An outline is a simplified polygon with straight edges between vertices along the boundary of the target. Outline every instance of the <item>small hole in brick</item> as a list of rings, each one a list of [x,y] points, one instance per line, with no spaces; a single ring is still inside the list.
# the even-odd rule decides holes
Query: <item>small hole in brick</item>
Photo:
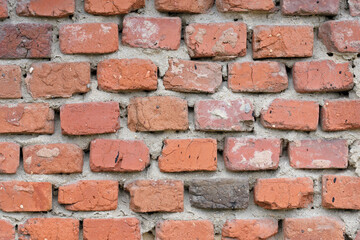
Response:
[[[356,57],[360,57],[360,53],[356,55],[358,56]]]
[[[236,22],[240,19],[237,18],[235,18],[234,21]]]
[[[317,4],[319,4],[319,1],[316,1]]]
[[[339,71],[339,74],[342,74],[342,71]]]
[[[333,53],[327,53],[328,56],[332,57],[333,55]]]

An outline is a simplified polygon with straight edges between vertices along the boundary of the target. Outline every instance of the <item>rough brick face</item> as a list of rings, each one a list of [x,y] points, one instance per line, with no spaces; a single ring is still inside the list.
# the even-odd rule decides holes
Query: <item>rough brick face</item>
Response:
[[[269,58],[290,57],[311,57],[313,53],[314,32],[312,26],[304,26],[298,25],[298,26],[263,25],[253,27],[253,37],[252,41],[253,59]]]
[[[0,239],[3,240],[11,240],[15,239],[15,230],[14,226],[10,223],[4,220],[0,220]]]
[[[186,27],[185,34],[185,40],[188,50],[190,57],[194,58],[211,57],[227,59],[228,58],[233,58],[246,55],[247,28],[245,23],[235,22],[228,22],[226,23],[210,23],[206,24],[194,23],[190,24]]]
[[[114,23],[85,23],[81,24],[72,24],[62,25],[60,28],[59,33],[60,49],[63,54],[98,54],[111,53],[117,51],[119,46],[118,31],[118,25]]]
[[[212,93],[216,92],[222,82],[222,67],[220,64],[209,62],[189,61],[177,59],[169,59],[169,68],[166,73],[163,79],[163,83],[165,87],[165,89],[180,92],[189,92],[208,93]]]
[[[10,142],[0,142],[0,173],[12,174],[16,173],[17,170],[19,166],[20,158],[20,145]]]
[[[91,171],[96,172],[134,172],[143,171],[150,163],[149,150],[144,141],[138,140],[120,140],[100,139],[96,139],[91,142],[90,151],[90,165]]]
[[[160,171],[165,172],[178,172],[201,171],[216,171],[217,167],[217,143],[215,139],[165,139],[164,142],[164,147],[162,151],[162,155],[159,157],[158,162]]]
[[[73,184],[71,184],[59,187],[58,198],[58,202],[61,204],[65,204],[65,209],[72,211],[105,211],[114,210],[117,208],[118,198],[118,193],[119,187],[117,181],[105,180],[83,180]]]
[[[27,89],[33,98],[47,98],[66,97],[70,97],[77,93],[85,93],[89,91],[90,79],[90,64],[85,62],[75,62],[73,63],[37,63],[31,65],[31,69],[25,81],[27,85]]]
[[[170,0],[155,0],[155,7],[158,11],[162,12],[166,12],[187,13],[204,13],[213,6],[214,2],[214,0],[203,0],[205,1],[190,0],[174,1]]]
[[[48,24],[22,23],[17,24],[2,24],[0,27],[0,58],[7,59],[34,58],[51,58],[52,31],[52,25]]]
[[[350,62],[344,63],[336,63],[330,60],[322,60],[324,61],[319,61],[299,62],[295,63],[292,70],[293,76],[294,87],[297,92],[303,93],[326,92],[338,92],[351,90],[354,86],[353,75],[349,70],[350,66]]]
[[[152,97],[142,97],[132,98],[128,107],[128,128],[132,131],[154,131],[177,130],[187,130],[189,126],[188,119],[188,110],[187,101],[176,97],[164,96],[154,96]]]
[[[348,145],[346,140],[323,140],[319,139],[317,140],[302,140],[289,143],[289,148],[288,148],[290,164],[293,168],[308,169],[317,169],[340,168],[347,168],[348,164]]]
[[[156,226],[156,240],[182,240],[185,238],[187,239],[206,240],[214,239],[214,228],[212,222],[205,220],[191,220],[187,221],[175,220],[169,220],[160,222]]]
[[[315,1],[311,0],[282,0],[281,5],[282,13],[286,15],[330,15],[330,16],[339,14],[338,13],[340,1],[341,0],[319,0]]]
[[[117,131],[120,127],[119,118],[120,113],[119,106],[118,102],[90,102],[92,103],[87,103],[69,104],[63,105],[60,110],[60,117],[62,133],[65,135],[86,135],[106,133],[113,133]]]
[[[109,59],[100,62],[97,67],[97,75],[98,85],[100,89],[107,91],[113,92],[124,91],[153,90],[157,90],[157,66],[153,62],[149,60],[139,59]]]
[[[184,209],[184,186],[182,181],[176,180],[137,180],[132,182],[126,183],[124,189],[130,192],[130,209],[135,212],[145,213],[148,212],[182,212]]]
[[[261,112],[261,123],[264,127],[268,128],[284,130],[312,131],[314,131],[317,129],[319,118],[319,106],[316,102],[310,101],[289,100],[279,99],[275,99],[270,105],[269,107]]]
[[[106,239],[113,240],[118,239],[141,240],[140,227],[140,223],[138,219],[134,218],[120,218],[116,219],[112,218],[110,219],[84,219],[83,228],[83,236],[84,240],[102,240]]]
[[[360,0],[348,0],[348,2],[350,10],[350,15],[355,17],[356,16],[360,16]]]
[[[51,183],[47,182],[31,182],[11,181],[9,182],[0,182],[0,209],[5,212],[42,212],[51,210],[52,206],[52,187]]]
[[[21,90],[21,84],[22,78],[21,69],[19,66],[15,65],[0,65],[0,99],[4,98],[5,99],[12,99],[21,98],[22,95]]]
[[[3,19],[8,17],[8,13],[7,0],[0,0],[0,19]]]
[[[176,50],[180,47],[181,31],[181,19],[177,17],[150,18],[142,17],[125,17],[123,24],[122,39],[122,43],[129,46],[134,47],[144,48],[172,50]]]
[[[27,104],[18,104],[14,106],[0,105],[0,133],[32,134],[52,134],[54,131],[54,111],[50,109],[48,103],[37,103]]]
[[[86,12],[91,14],[98,15],[114,15],[125,14],[138,9],[145,7],[145,0],[85,0],[84,3],[85,3],[84,7]]]
[[[222,239],[225,240],[229,239],[238,240],[254,240],[267,239],[277,234],[278,230],[278,222],[274,219],[235,219],[226,221],[222,229]]]
[[[249,171],[264,170],[277,169],[279,164],[279,159],[281,151],[281,139],[264,139],[242,138],[227,138],[225,141],[224,156],[224,160],[226,168],[231,171]]]
[[[62,144],[49,144],[28,146],[23,148],[24,169],[26,173],[33,174],[46,174],[69,173],[81,173],[83,165],[83,151],[77,145],[71,144]]]
[[[216,0],[216,4],[218,11],[223,12],[250,12],[254,11],[259,12],[270,12],[274,10],[275,6],[274,1],[272,0],[266,0],[248,1],[228,0]]]
[[[209,131],[251,131],[253,128],[254,117],[253,116],[253,107],[250,101],[246,99],[239,99],[230,101],[209,100],[202,100],[195,103],[195,126],[196,130]]]
[[[75,8],[75,0],[50,0],[52,1],[44,0],[18,0],[17,2],[16,11],[17,15],[22,16],[48,17],[65,17],[74,14]]]
[[[313,189],[313,181],[309,178],[304,177],[300,178],[284,178],[262,179],[257,179],[254,189],[254,200],[257,205],[266,209],[280,210],[281,209],[288,209],[305,208],[312,203],[313,199],[314,190]]]

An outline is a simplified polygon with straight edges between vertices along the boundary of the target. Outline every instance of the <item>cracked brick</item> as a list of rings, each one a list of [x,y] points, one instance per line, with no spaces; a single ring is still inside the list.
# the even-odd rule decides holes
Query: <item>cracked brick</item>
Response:
[[[17,15],[22,16],[33,17],[47,17],[62,18],[74,14],[75,8],[75,0],[50,0],[52,1],[46,0],[17,0],[16,11]]]
[[[145,0],[85,0],[84,3],[84,7],[86,12],[94,15],[106,15],[104,16],[116,15],[125,14],[142,8],[145,7]]]

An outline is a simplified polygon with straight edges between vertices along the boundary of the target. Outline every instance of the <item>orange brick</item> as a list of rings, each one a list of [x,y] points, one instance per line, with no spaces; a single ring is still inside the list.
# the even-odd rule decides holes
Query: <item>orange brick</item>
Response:
[[[107,16],[110,15],[114,15],[125,14],[139,9],[145,7],[145,0],[85,0],[84,3],[85,3],[84,7],[86,12],[91,14],[98,15],[103,15]]]
[[[20,158],[20,145],[10,142],[0,142],[0,173],[12,174],[16,173],[17,170],[19,166]]]
[[[21,69],[19,66],[15,65],[1,65],[0,68],[0,98],[9,99],[14,99],[21,98],[22,95],[21,90],[21,86],[22,78]]]
[[[287,15],[319,15],[332,16],[337,15],[339,10],[340,0],[319,0],[315,1],[311,0],[283,0],[281,3],[282,14]]]
[[[218,11],[223,12],[251,12],[255,11],[256,12],[270,12],[274,11],[275,5],[273,0],[266,0],[248,1],[228,0],[216,0],[216,4]]]
[[[163,12],[187,13],[204,13],[212,7],[214,3],[214,0],[203,0],[205,1],[189,0],[176,1],[168,0],[155,0],[155,7],[158,11]]]
[[[0,19],[3,19],[8,17],[8,13],[7,0],[0,0]]]
[[[41,17],[55,17],[59,18],[68,16],[74,14],[75,8],[75,0],[50,0],[52,1],[44,0],[28,0],[24,1],[17,1],[16,11],[17,15],[22,16],[27,16],[32,17],[30,16]]]
[[[212,222],[205,220],[191,220],[187,221],[177,220],[169,220],[160,222],[156,226],[156,240],[183,240],[186,235],[186,239],[207,240],[214,239],[214,228]]]
[[[277,234],[278,230],[278,222],[274,219],[238,219],[230,220],[226,221],[222,229],[222,240],[232,239],[235,240],[254,240],[267,239]]]
[[[15,229],[13,225],[7,221],[3,220],[0,219],[0,239],[3,240],[15,240]]]

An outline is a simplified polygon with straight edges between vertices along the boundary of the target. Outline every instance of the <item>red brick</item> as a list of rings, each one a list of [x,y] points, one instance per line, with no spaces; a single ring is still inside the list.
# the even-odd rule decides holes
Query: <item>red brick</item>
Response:
[[[138,219],[134,218],[120,218],[116,219],[112,218],[110,219],[84,219],[83,228],[83,234],[84,240],[91,240],[118,239],[141,240],[140,223]]]
[[[360,129],[360,100],[325,100],[324,105],[321,110],[321,123],[323,131],[338,131],[347,130]]]
[[[304,140],[292,142],[289,143],[289,148],[288,148],[290,164],[293,168],[308,169],[347,168],[348,164],[348,145],[346,140],[325,140],[320,139],[316,140]]]
[[[227,101],[213,100],[202,100],[195,103],[195,126],[196,130],[209,131],[251,131],[253,128],[254,117],[253,116],[253,107],[250,101],[246,99],[238,99],[236,100]]]
[[[0,19],[3,19],[8,17],[8,13],[7,0],[0,0]]]
[[[195,23],[190,24],[186,27],[185,34],[185,40],[190,57],[194,58],[209,57],[214,57],[224,59],[235,58],[239,56],[245,56],[246,54],[247,28],[245,23],[237,22],[229,22],[225,23],[207,23],[209,24]]]
[[[20,156],[20,147],[21,146],[16,143],[8,142],[0,142],[0,173],[12,174],[16,173],[17,170],[19,166]]]
[[[217,63],[209,62],[189,61],[177,59],[169,59],[169,67],[163,79],[163,83],[166,89],[181,92],[211,93],[215,93],[220,86],[222,82],[222,66]]]
[[[190,220],[186,221],[178,220],[168,220],[160,222],[156,225],[156,240],[183,240],[184,238],[188,239],[205,240],[209,240],[214,239],[214,228],[212,222],[205,220]]]
[[[54,0],[50,1],[46,0],[27,0],[25,1],[17,1],[16,11],[17,15],[22,16],[48,17],[65,17],[74,14],[75,8],[75,0]]]
[[[226,168],[231,171],[249,171],[266,170],[270,170],[277,169],[279,164],[279,159],[281,152],[281,139],[265,139],[243,138],[236,138],[230,137],[225,140],[224,156],[224,160]]]
[[[184,208],[183,202],[184,198],[184,186],[182,181],[178,180],[136,180],[136,181],[125,183],[125,190],[130,191],[130,209],[135,212],[143,212],[141,213],[150,212],[183,212]]]
[[[285,15],[323,15],[330,16],[337,15],[339,10],[339,8],[340,0],[319,0],[315,1],[311,0],[282,0],[281,3],[282,13]]]
[[[319,106],[317,102],[311,101],[291,100],[279,99],[275,99],[270,105],[269,107],[261,112],[261,122],[264,127],[268,128],[284,130],[312,131],[316,131],[318,125],[319,117]]]
[[[283,209],[288,209],[305,208],[313,202],[313,196],[314,192],[313,187],[313,182],[311,178],[304,177],[300,178],[284,178],[262,179],[257,179],[254,189],[254,200],[257,205],[266,209],[278,210]]]
[[[157,90],[157,67],[151,60],[137,59],[107,59],[99,63],[97,67],[97,76],[98,84],[99,88],[106,91],[115,92],[122,91],[145,90]]]
[[[354,85],[353,78],[353,74],[349,71],[350,66],[350,62],[344,63],[336,63],[330,60],[325,60],[321,61],[298,62],[294,64],[292,72],[293,72],[293,77],[294,87],[296,91],[302,93],[325,92],[336,92],[347,91],[352,89]]]
[[[15,105],[0,105],[0,133],[8,133],[31,134],[50,134],[54,133],[54,112],[47,103],[22,103]]]
[[[278,230],[278,222],[274,219],[267,218],[269,219],[238,219],[230,220],[226,221],[222,229],[222,240],[232,239],[235,240],[256,240],[267,239],[277,234]]]
[[[332,52],[349,53],[355,53],[360,52],[360,43],[359,45],[360,37],[360,22],[356,20],[345,20],[341,21],[329,21],[325,22],[320,25],[319,30],[318,36],[322,42],[326,47],[328,51]]]
[[[116,102],[90,102],[88,103],[66,104],[60,108],[60,117],[62,133],[65,135],[87,135],[107,133],[115,133],[120,128],[120,124],[119,119],[120,113],[119,104]]]
[[[0,182],[0,209],[5,212],[41,212],[48,211],[52,209],[52,187],[51,183],[47,182],[31,182],[11,181],[9,182]]]
[[[59,143],[57,144],[48,144],[28,146],[23,148],[24,170],[26,173],[33,174],[46,174],[69,173],[81,173],[83,165],[83,152],[81,148],[74,144],[63,144]]]
[[[15,240],[15,229],[13,225],[7,221],[3,220],[0,219],[0,240]]]
[[[358,177],[344,176],[330,175],[326,175],[322,177],[322,205],[324,208],[337,209],[349,209],[360,210],[360,178]]]
[[[164,140],[164,146],[161,155],[158,160],[160,171],[165,172],[175,172],[198,171],[216,171],[217,167],[217,142],[215,139],[211,139],[168,139]]]
[[[132,131],[154,131],[177,130],[187,130],[189,126],[188,121],[188,110],[187,101],[180,98],[168,96],[154,96],[152,97],[140,97],[132,98],[128,107],[128,128]]]
[[[100,54],[116,52],[119,46],[118,29],[118,25],[114,23],[84,23],[80,24],[69,24],[60,26],[59,34],[60,48],[62,53],[67,54]]]
[[[85,0],[85,11],[88,13],[96,15],[114,15],[125,14],[139,9],[145,7],[145,0]]]
[[[105,180],[83,180],[76,183],[63,186],[59,186],[58,199],[59,204],[65,204],[65,209],[73,211],[104,211],[115,210],[117,207],[118,199],[118,195],[119,185],[117,181]]]
[[[86,62],[75,62],[71,63],[36,63],[31,65],[30,71],[25,80],[27,87],[29,92],[33,98],[47,98],[66,97],[70,97],[75,94],[80,93],[85,93],[89,91],[90,81],[90,64]]]
[[[181,19],[177,17],[164,17],[160,18],[140,17],[125,17],[123,22],[122,41],[123,45],[128,45],[132,47],[147,48],[155,49],[176,50],[180,47],[181,33]]]
[[[350,10],[350,15],[355,17],[356,16],[360,16],[360,0],[348,0],[348,2]],[[359,239],[360,239],[360,235],[358,234],[359,235]]]
[[[228,0],[216,0],[216,4],[218,11],[223,12],[251,12],[255,11],[256,12],[270,12],[274,11],[275,5],[273,0],[266,0],[248,1]]]
[[[354,240],[360,240],[360,231],[358,229],[356,236]]]
[[[297,25],[299,26],[273,25],[260,25],[254,27],[253,32],[252,48],[253,48],[253,59],[268,58],[291,57],[311,57],[313,53],[314,32],[312,26],[305,26]]]
[[[204,13],[208,11],[213,5],[214,4],[214,0],[203,0],[205,1],[191,0],[175,1],[169,0],[155,0],[155,7],[158,11],[163,12],[187,13]]]
[[[11,99],[21,98],[22,95],[21,90],[22,75],[20,66],[16,65],[1,65],[0,68],[0,98]]]
[[[22,23],[17,24],[2,24],[0,27],[0,58],[10,59],[33,58],[51,58],[52,31],[52,25],[48,24]]]
[[[32,240],[41,239],[54,240],[58,239],[75,240],[79,240],[79,221],[75,219],[65,218],[30,218],[23,224],[19,226],[19,240],[23,240],[34,239]]]
[[[228,87],[234,92],[268,92],[273,93],[280,92],[288,88],[288,78],[285,66],[284,64],[276,62],[244,62],[242,63],[237,62],[228,64]]]
[[[91,142],[90,151],[90,165],[91,171],[96,172],[134,172],[143,171],[150,163],[149,150],[144,141],[140,140],[122,140],[100,139],[96,139]]]

